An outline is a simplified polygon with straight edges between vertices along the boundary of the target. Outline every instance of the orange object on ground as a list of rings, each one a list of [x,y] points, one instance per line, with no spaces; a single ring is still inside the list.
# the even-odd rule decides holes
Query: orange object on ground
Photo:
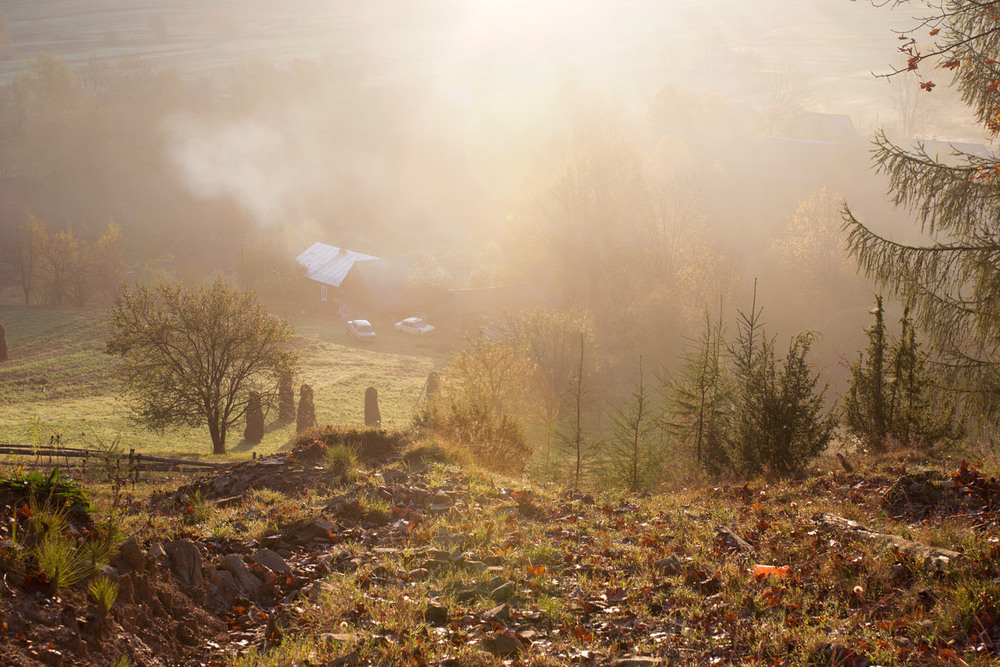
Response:
[[[764,565],[758,564],[754,566],[753,574],[756,576],[767,576],[780,578],[783,577],[788,577],[790,574],[790,567],[786,565],[784,566]]]

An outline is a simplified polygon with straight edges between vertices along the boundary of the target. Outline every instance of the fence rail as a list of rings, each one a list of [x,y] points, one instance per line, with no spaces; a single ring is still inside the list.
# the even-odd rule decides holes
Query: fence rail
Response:
[[[35,459],[17,463],[22,467],[32,469],[45,468],[57,465],[60,459],[64,460],[63,468],[78,469],[85,473],[89,461],[97,461],[125,467],[126,474],[130,473],[137,477],[140,472],[204,472],[229,464],[208,462],[188,459],[163,457],[144,455],[131,448],[128,453],[109,453],[104,451],[56,445],[37,446],[7,443],[0,443],[0,455],[4,455]],[[44,464],[41,459],[48,459]]]

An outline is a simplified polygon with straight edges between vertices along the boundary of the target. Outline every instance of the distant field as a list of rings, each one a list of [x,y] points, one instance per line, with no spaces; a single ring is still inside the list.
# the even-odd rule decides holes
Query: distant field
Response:
[[[131,422],[127,401],[119,395],[119,386],[115,376],[118,360],[103,353],[107,330],[104,310],[44,309],[0,306],[0,320],[6,328],[12,360],[0,365],[0,443],[45,444],[52,433],[61,433],[64,445],[91,446],[120,437],[121,445],[146,454],[206,457],[212,445],[206,429],[178,428],[157,434]],[[447,338],[415,340],[391,330],[379,331],[379,341],[372,347],[353,345],[345,338],[342,325],[336,322],[300,321],[298,343],[302,360],[301,381],[311,384],[315,390],[317,419],[320,425],[363,425],[364,393],[368,385],[378,388],[383,425],[390,427],[409,424],[429,371],[444,364],[459,341]],[[227,445],[236,457],[248,457],[254,450],[265,455],[285,447],[294,433],[294,425],[269,426],[263,442],[254,448],[241,443],[243,424],[229,434]]]
[[[426,80],[448,91],[493,84],[506,93],[506,84],[551,86],[568,67],[594,86],[645,103],[667,82],[717,89],[741,100],[753,94],[742,88],[743,73],[732,72],[733,57],[763,71],[792,71],[806,82],[807,106],[858,115],[857,103],[864,100],[867,114],[890,113],[892,104],[887,84],[871,76],[871,71],[883,71],[897,55],[895,39],[889,28],[908,25],[906,11],[876,11],[863,2],[821,0],[805,3],[770,0],[748,3],[738,0],[629,0],[625,2],[538,0],[534,3],[514,0],[510,3],[371,0],[363,3],[322,0],[289,0],[279,3],[256,0],[172,0],[8,0],[1,6],[11,23],[13,60],[0,63],[0,84],[7,83],[39,52],[51,53],[75,65],[137,55],[159,67],[174,68],[187,78],[228,70],[254,60],[279,62],[326,57],[355,66],[368,80]]]

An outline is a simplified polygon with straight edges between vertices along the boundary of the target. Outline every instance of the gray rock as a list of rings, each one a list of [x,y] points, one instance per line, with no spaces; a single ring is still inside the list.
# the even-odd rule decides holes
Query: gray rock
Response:
[[[131,576],[127,574],[122,574],[119,580],[119,592],[118,599],[122,602],[128,604],[132,603],[134,598],[134,591],[133,582]]]
[[[433,603],[429,603],[425,609],[424,614],[425,623],[426,622],[431,625],[438,626],[446,625],[449,620],[449,613],[447,608],[441,605]]]
[[[290,574],[291,569],[282,557],[275,552],[269,549],[261,549],[249,557],[251,561],[265,567],[275,573]]]
[[[167,553],[162,544],[158,542],[153,542],[150,546],[147,551],[147,555],[155,559],[162,559],[167,557]]]
[[[144,572],[146,565],[146,560],[135,538],[130,538],[121,544],[117,559],[133,570],[140,572]]]
[[[233,574],[228,571],[221,571],[217,572],[218,580],[216,584],[217,593],[220,599],[227,605],[232,605],[235,600],[240,594],[240,589]]]
[[[519,639],[506,633],[501,632],[485,637],[482,641],[482,645],[485,650],[497,657],[508,657],[516,655],[520,653],[524,650],[524,646]]]
[[[654,567],[663,574],[668,575],[675,575],[682,574],[684,570],[683,566],[679,559],[672,555],[669,555],[664,558],[659,560],[654,563]]]
[[[508,604],[504,603],[491,609],[483,614],[483,619],[505,623],[510,620],[510,614],[511,610]]]
[[[170,558],[172,569],[182,583],[199,589],[203,583],[201,554],[196,545],[188,540],[178,540],[167,544],[164,549]]]
[[[249,570],[240,556],[233,554],[228,554],[222,558],[218,568],[223,571],[228,571],[233,577],[238,588],[243,595],[251,599],[259,599],[261,586],[260,582]]]
[[[504,602],[513,597],[517,590],[517,585],[513,582],[508,581],[492,590],[490,593],[491,598],[499,602]]]

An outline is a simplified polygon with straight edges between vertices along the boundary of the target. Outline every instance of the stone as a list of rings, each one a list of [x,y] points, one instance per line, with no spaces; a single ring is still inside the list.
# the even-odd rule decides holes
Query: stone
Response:
[[[425,609],[424,614],[424,621],[431,625],[438,626],[446,625],[449,620],[449,613],[447,608],[441,605],[433,603],[429,603]]]
[[[219,569],[231,573],[237,586],[242,594],[251,599],[258,599],[260,595],[261,583],[249,570],[241,557],[235,554],[226,554],[222,559],[219,565]]]
[[[331,667],[352,667],[360,664],[360,654],[355,650],[341,656],[333,660],[329,663]]]
[[[269,549],[261,549],[249,557],[251,561],[265,567],[275,573],[290,574],[291,568],[282,557],[275,552]]]
[[[119,552],[116,561],[118,561],[135,571],[140,573],[144,571],[146,566],[146,560],[135,538],[130,538],[123,542],[119,548]]]
[[[129,574],[122,574],[119,580],[119,592],[118,599],[125,604],[129,604],[133,602],[134,596],[134,590],[132,578]]]
[[[203,585],[201,554],[196,545],[188,540],[178,540],[167,544],[164,548],[170,559],[172,569],[183,584],[198,588]]]
[[[235,600],[241,593],[240,589],[233,574],[228,571],[221,571],[217,573],[218,575],[218,583],[216,583],[217,593],[219,597],[227,606],[231,606]]]
[[[483,614],[483,619],[505,623],[510,620],[510,607],[508,604],[504,603],[493,608]]]
[[[517,585],[513,582],[508,581],[492,590],[490,593],[491,598],[499,602],[505,602],[513,597],[517,590]]]
[[[513,656],[521,653],[524,649],[523,645],[518,638],[509,634],[503,632],[499,632],[488,636],[482,640],[482,645],[485,650],[495,656],[504,658]]]
[[[162,559],[167,558],[167,553],[162,544],[158,542],[153,542],[150,546],[147,551],[147,555],[155,559]]]
[[[668,575],[678,575],[684,573],[684,569],[683,566],[678,558],[672,555],[669,555],[664,558],[659,560],[654,563],[654,567],[663,574]]]

